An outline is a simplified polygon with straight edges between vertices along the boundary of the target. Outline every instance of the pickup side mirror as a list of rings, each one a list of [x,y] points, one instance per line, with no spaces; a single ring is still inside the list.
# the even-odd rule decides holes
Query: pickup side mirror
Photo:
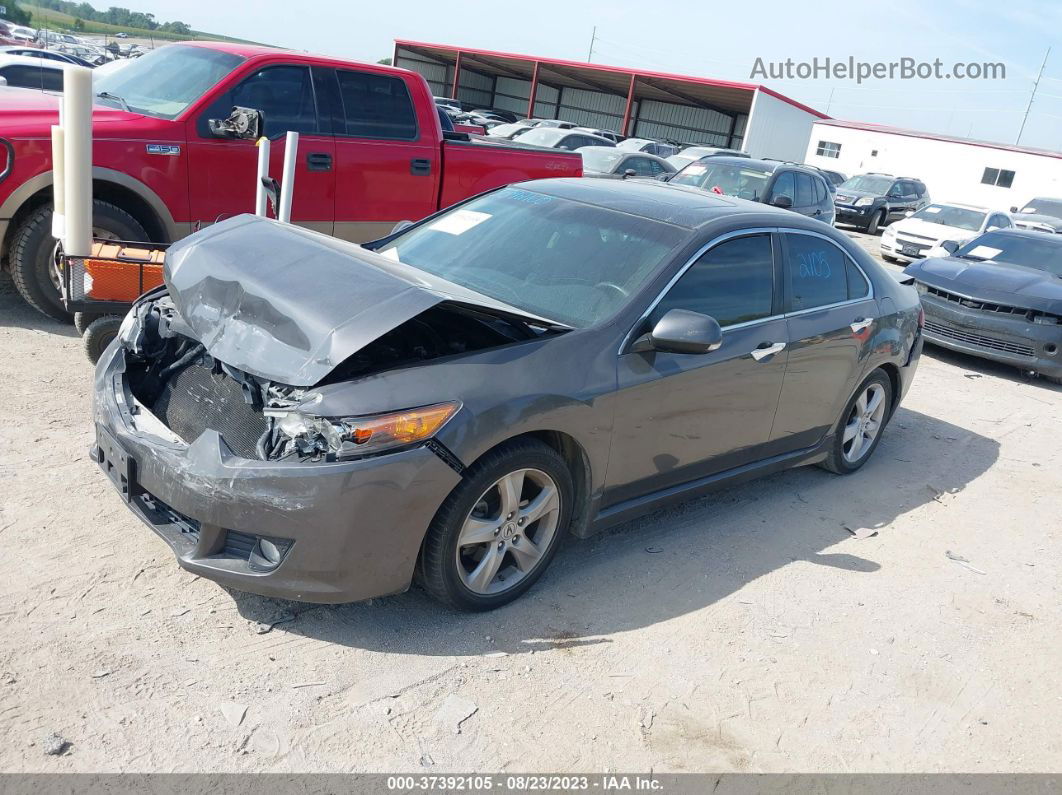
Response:
[[[632,352],[643,352],[656,351],[686,354],[702,354],[716,350],[722,345],[722,331],[718,322],[710,316],[684,309],[671,309],[656,322],[651,331],[638,338],[631,347]]]
[[[948,240],[940,242],[939,247],[945,250],[950,254],[954,254],[960,247],[958,241]]]
[[[213,119],[208,120],[208,127],[211,135],[218,138],[256,140],[260,137],[265,126],[264,114],[257,109],[234,106],[228,118],[223,120]]]
[[[1011,213],[1015,213],[1019,212],[1019,210],[1017,206],[1012,206],[1011,205],[1010,210]]]
[[[791,209],[793,205],[792,198],[786,195],[781,195],[771,198],[770,205],[784,209]]]

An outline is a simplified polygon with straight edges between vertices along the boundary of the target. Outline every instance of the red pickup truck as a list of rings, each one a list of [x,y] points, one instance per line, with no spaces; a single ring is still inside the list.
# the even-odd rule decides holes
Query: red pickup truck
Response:
[[[270,174],[280,176],[286,131],[300,132],[292,222],[359,243],[384,235],[400,220],[417,220],[469,196],[508,183],[537,178],[582,175],[579,154],[499,145],[442,130],[433,98],[425,79],[414,72],[254,46],[214,43],[168,45],[138,59],[109,66],[94,76],[93,149],[94,224],[97,236],[170,243],[204,224],[254,209],[255,142],[226,136],[209,122],[227,118],[234,105],[256,109],[264,114],[264,132],[272,141]],[[59,95],[0,86],[0,261],[6,261],[21,295],[37,309],[59,319],[67,318],[52,279],[50,125],[57,124]]]

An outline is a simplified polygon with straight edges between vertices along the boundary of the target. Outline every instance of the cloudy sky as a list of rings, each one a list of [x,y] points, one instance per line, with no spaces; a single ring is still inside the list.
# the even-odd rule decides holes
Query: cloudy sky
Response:
[[[400,3],[329,0],[233,2],[213,0],[125,0],[121,5],[155,14],[161,20],[179,19],[198,29],[357,60],[374,60],[391,55],[393,38],[400,38],[586,61],[594,26],[598,29],[592,59],[599,63],[748,82],[755,61],[809,61],[814,57],[887,62],[906,57],[928,62],[939,58],[948,72],[954,63],[1004,63],[1006,80],[870,80],[859,85],[853,80],[756,80],[838,118],[882,123],[1014,144],[1035,78],[1048,47],[1052,48],[1021,144],[1062,150],[1062,4],[1054,0],[1000,2],[981,0],[938,0],[934,3],[893,0],[888,3],[838,3],[754,2],[745,4],[661,3],[627,0],[519,0],[503,3],[409,0]]]

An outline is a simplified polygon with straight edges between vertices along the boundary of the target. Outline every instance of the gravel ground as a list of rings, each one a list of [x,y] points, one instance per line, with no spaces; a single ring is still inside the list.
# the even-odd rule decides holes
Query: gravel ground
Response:
[[[638,520],[594,540],[568,543],[538,586],[518,603],[488,615],[455,615],[416,592],[342,608],[296,605],[230,592],[178,569],[167,547],[131,515],[89,459],[91,370],[74,332],[27,309],[4,276],[0,282],[0,577],[0,771],[603,771],[1052,771],[1062,766],[1062,706],[1059,484],[1062,390],[975,359],[928,350],[913,388],[869,466],[845,479],[811,468],[784,473]],[[861,541],[852,532],[877,531]]]

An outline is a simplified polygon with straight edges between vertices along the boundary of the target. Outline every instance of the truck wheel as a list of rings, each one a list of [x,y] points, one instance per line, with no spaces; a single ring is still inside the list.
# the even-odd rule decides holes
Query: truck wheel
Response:
[[[103,316],[102,314],[98,313],[76,312],[73,316],[74,325],[79,335],[84,335],[89,325],[95,320]]]
[[[42,206],[28,216],[18,228],[13,237],[10,251],[12,277],[18,291],[25,301],[42,313],[62,322],[70,322],[71,316],[60,300],[58,283],[53,269],[56,242],[51,235],[52,206]],[[138,221],[131,215],[117,206],[101,200],[93,200],[93,233],[96,237],[138,241],[147,240],[147,233]]]
[[[885,218],[885,211],[883,210],[873,216],[867,228],[867,233],[871,235],[877,234],[880,226],[884,224]]]
[[[117,315],[100,315],[88,325],[83,333],[83,342],[88,358],[92,363],[96,364],[106,348],[117,335],[121,325],[123,318]]]

